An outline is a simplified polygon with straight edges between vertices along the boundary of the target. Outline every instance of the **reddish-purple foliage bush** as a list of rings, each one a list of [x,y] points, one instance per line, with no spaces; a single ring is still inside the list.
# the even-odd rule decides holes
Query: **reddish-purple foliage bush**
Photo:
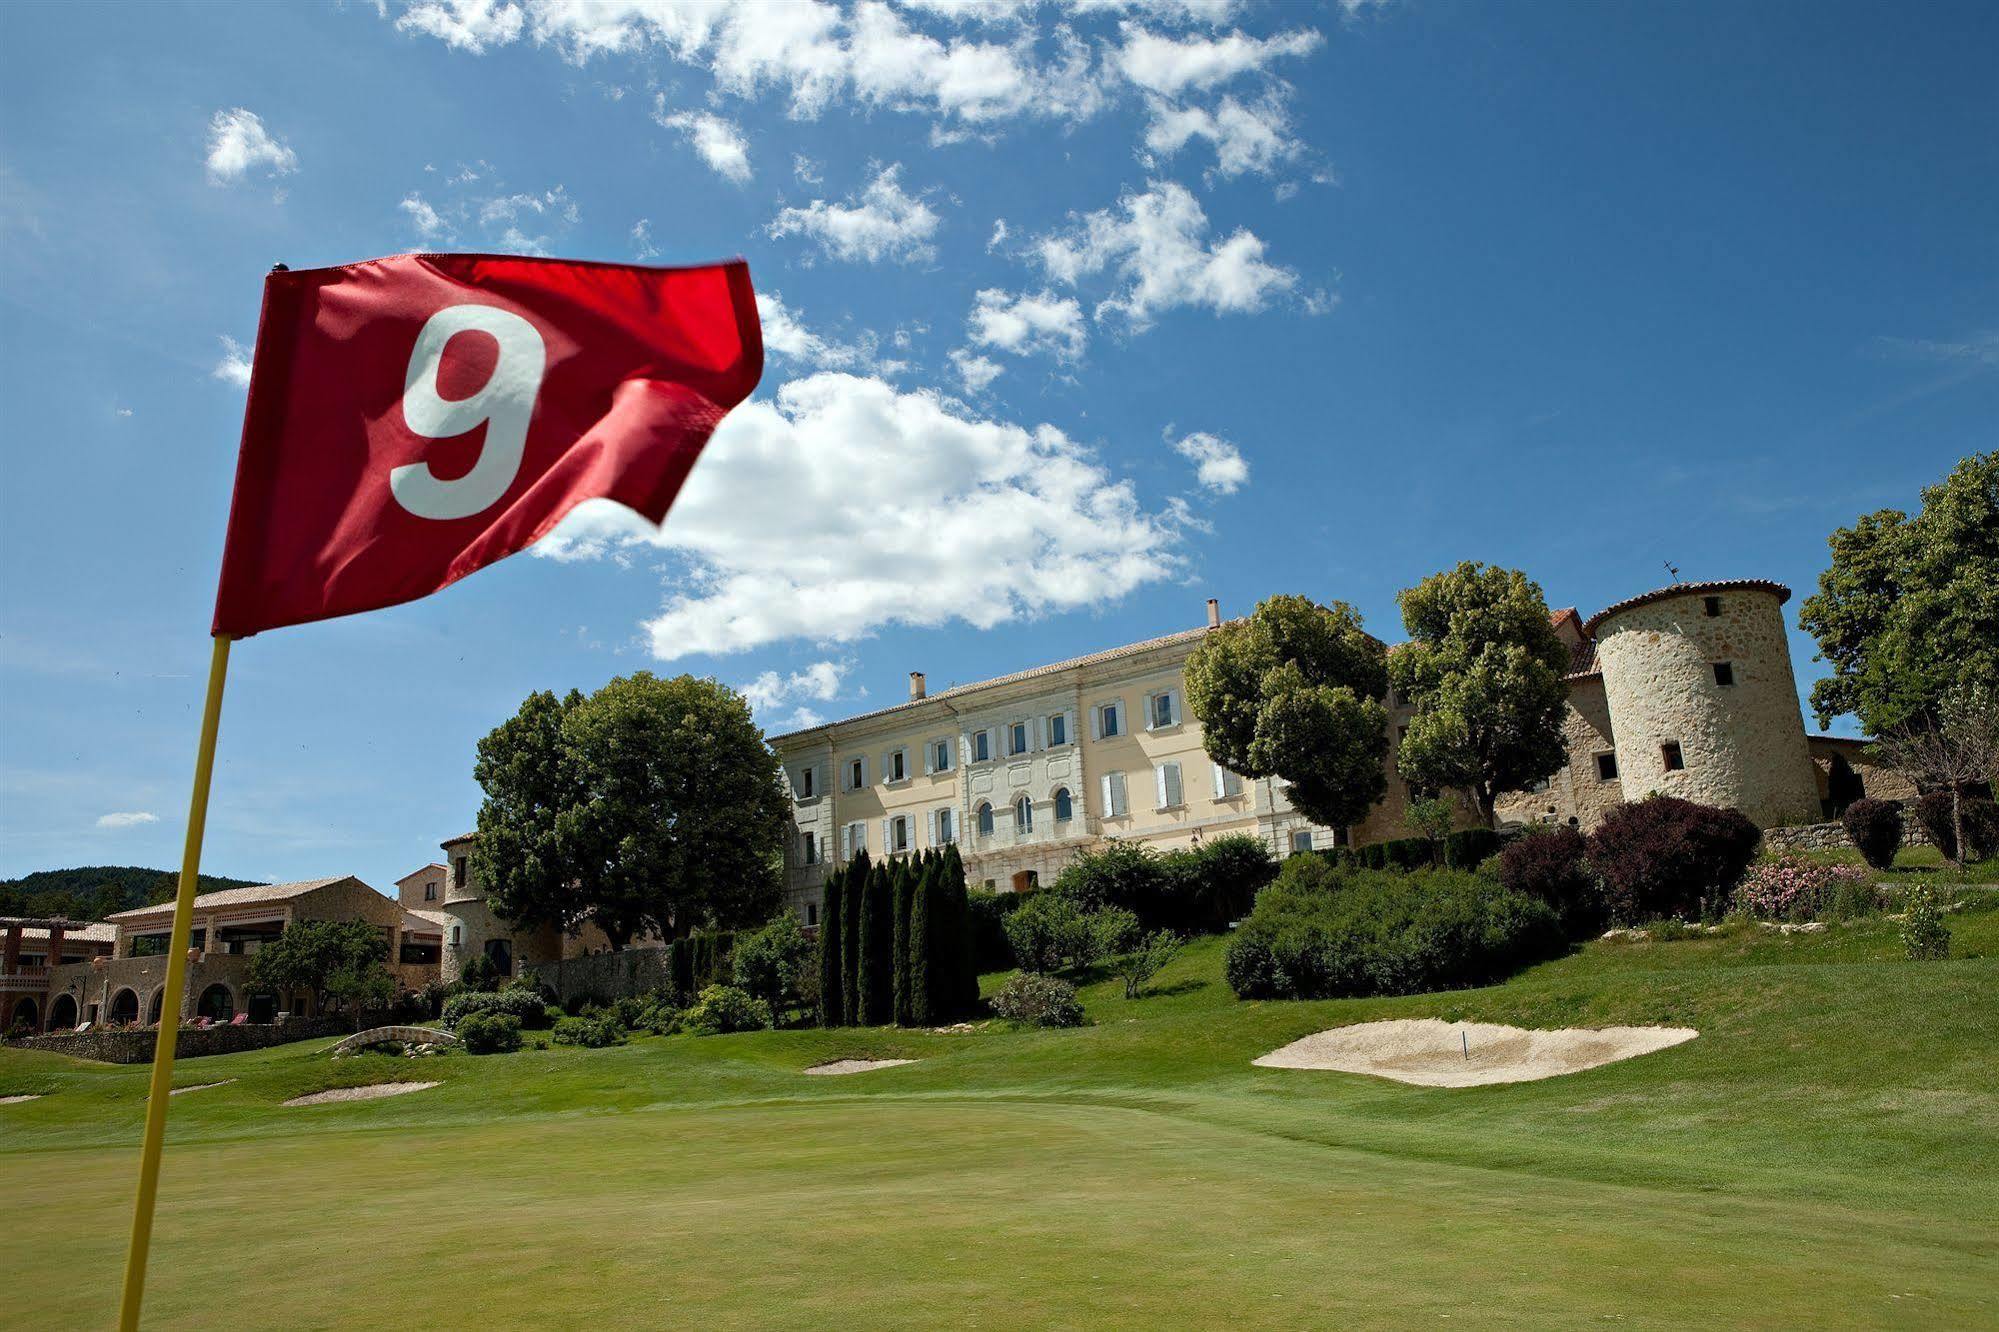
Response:
[[[1500,853],[1499,877],[1507,889],[1540,899],[1554,909],[1570,937],[1601,929],[1605,910],[1603,894],[1588,864],[1588,840],[1573,827],[1535,828],[1509,843]]]
[[[1848,806],[1842,817],[1843,828],[1867,864],[1877,869],[1885,869],[1891,866],[1901,845],[1903,827],[1901,806],[1896,802],[1873,799],[1861,799]]]
[[[1712,807],[1672,797],[1658,795],[1614,809],[1588,839],[1590,864],[1604,885],[1606,904],[1612,917],[1629,924],[1665,917],[1696,920],[1705,909],[1719,912],[1754,855],[1762,834],[1740,811]]]

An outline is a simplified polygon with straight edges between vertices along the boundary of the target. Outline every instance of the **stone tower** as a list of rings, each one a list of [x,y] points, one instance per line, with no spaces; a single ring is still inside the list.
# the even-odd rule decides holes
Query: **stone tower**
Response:
[[[1738,808],[1760,827],[1812,823],[1820,817],[1815,774],[1805,738],[1781,608],[1790,596],[1789,588],[1763,579],[1677,584],[1609,606],[1588,620],[1584,633],[1594,636],[1614,736],[1618,776],[1626,802],[1659,792],[1715,806]]]

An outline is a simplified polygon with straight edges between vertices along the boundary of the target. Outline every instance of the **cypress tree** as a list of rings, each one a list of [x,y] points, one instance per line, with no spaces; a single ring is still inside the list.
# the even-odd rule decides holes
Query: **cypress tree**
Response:
[[[895,862],[893,874],[892,964],[893,978],[893,1020],[897,1025],[910,1026],[913,1009],[913,996],[910,984],[910,937],[911,901],[916,873],[909,861],[905,859]]]
[[[951,971],[955,985],[954,1006],[958,1012],[973,1012],[979,1001],[979,980],[972,942],[969,898],[964,866],[953,845],[950,853],[949,876],[950,892],[949,927],[951,932],[948,944],[953,956]]]
[[[691,1002],[694,992],[693,945],[690,937],[684,936],[672,940],[669,961],[673,988],[678,1002],[684,1004]]]
[[[910,1002],[908,1024],[916,1026],[929,1026],[935,1022],[938,1009],[933,996],[933,983],[931,936],[933,928],[931,922],[934,887],[938,876],[937,863],[933,858],[916,877],[909,895],[907,985]]]
[[[850,1027],[860,1022],[859,972],[862,950],[862,901],[865,888],[871,874],[871,865],[867,854],[864,850],[857,853],[847,871],[843,919],[842,966],[843,979],[842,994],[844,1023]]]
[[[876,864],[871,870],[863,890],[860,923],[860,952],[858,974],[859,1024],[867,1026],[887,1025],[893,1018],[892,933],[893,921],[892,883],[886,865]]]
[[[836,870],[827,878],[819,931],[820,1025],[824,1027],[839,1026],[845,1021],[842,995],[843,977],[841,963],[842,925],[841,908],[845,874]]]

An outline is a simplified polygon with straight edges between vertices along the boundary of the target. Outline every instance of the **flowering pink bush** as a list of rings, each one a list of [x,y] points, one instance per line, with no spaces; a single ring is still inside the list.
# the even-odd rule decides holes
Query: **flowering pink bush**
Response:
[[[1808,919],[1818,914],[1842,885],[1865,885],[1868,881],[1867,871],[1857,866],[1826,865],[1800,859],[1787,858],[1753,865],[1744,873],[1735,893],[1736,908],[1765,919]]]

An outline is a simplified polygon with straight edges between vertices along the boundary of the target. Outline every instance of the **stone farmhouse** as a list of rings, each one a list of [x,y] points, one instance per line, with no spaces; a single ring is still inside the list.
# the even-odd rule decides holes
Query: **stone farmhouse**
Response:
[[[1391,694],[1387,792],[1363,822],[1339,829],[1315,825],[1291,807],[1281,778],[1244,778],[1211,762],[1184,698],[1184,662],[1221,619],[1212,599],[1205,626],[930,694],[922,672],[911,672],[909,699],[894,706],[772,738],[791,790],[794,822],[785,865],[789,903],[807,925],[817,923],[827,872],[862,849],[879,858],[955,842],[973,883],[1017,891],[1051,879],[1076,853],[1112,837],[1170,849],[1224,833],[1253,834],[1277,854],[1403,838],[1410,788],[1395,772],[1394,742],[1414,710]],[[1781,609],[1790,589],[1763,579],[1676,584],[1616,603],[1583,620],[1572,607],[1550,617],[1572,652],[1565,731],[1570,760],[1554,777],[1501,803],[1501,823],[1556,822],[1592,828],[1612,806],[1657,792],[1741,810],[1762,827],[1810,823],[1824,817],[1829,772],[1836,762],[1853,768],[1871,794],[1894,798],[1911,794],[1904,782],[1869,765],[1858,742],[1805,734]]]
[[[311,1017],[312,995],[260,993],[249,988],[249,972],[252,956],[294,920],[366,921],[381,929],[389,946],[389,969],[401,987],[415,991],[437,977],[447,920],[441,913],[413,908],[386,897],[353,875],[301,882],[234,888],[199,895],[194,903],[189,966],[180,1020],[230,1021],[243,1013],[251,1023],[271,1023],[279,1012]],[[171,902],[113,914],[105,923],[0,921],[7,934],[4,968],[0,966],[0,1032],[21,1021],[37,1032],[64,1032],[86,1024],[152,1025],[160,1022],[168,939],[174,908]]]

